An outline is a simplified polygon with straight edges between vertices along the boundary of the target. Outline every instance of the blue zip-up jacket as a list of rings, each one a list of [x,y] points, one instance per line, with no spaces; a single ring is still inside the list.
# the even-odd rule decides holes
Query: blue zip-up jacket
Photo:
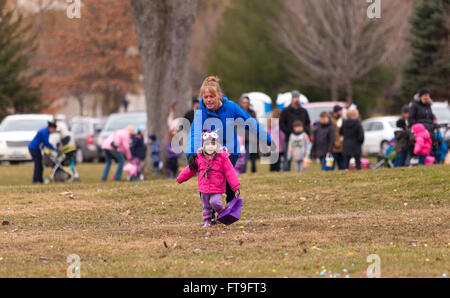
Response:
[[[242,127],[246,121],[245,129],[256,135],[258,140],[265,143],[270,146],[272,141],[270,136],[262,126],[244,110],[235,103],[231,101],[223,94],[223,104],[216,113],[209,110],[203,105],[203,97],[200,102],[200,106],[195,115],[193,123],[191,126],[190,135],[187,146],[186,156],[196,153],[198,149],[202,146],[201,135],[204,130],[218,130],[219,142],[228,149],[228,153],[235,155],[240,155],[240,146],[237,137],[237,132],[235,128],[235,120],[237,120]],[[227,126],[227,119],[229,119],[229,123]]]
[[[40,151],[44,146],[56,151],[56,150],[53,145],[49,143],[49,139],[50,133],[48,127],[46,127],[39,130],[36,135],[30,143],[29,142],[28,148],[33,150],[37,150]]]

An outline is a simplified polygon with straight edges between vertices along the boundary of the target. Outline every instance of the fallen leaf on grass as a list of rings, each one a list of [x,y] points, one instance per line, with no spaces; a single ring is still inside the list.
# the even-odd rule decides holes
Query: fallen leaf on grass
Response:
[[[10,225],[10,222],[8,221],[3,221],[2,224],[2,226],[5,226]]]

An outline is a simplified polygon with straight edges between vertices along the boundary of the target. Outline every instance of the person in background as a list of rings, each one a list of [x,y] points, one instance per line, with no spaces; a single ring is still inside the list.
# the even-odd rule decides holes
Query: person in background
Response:
[[[287,158],[294,161],[295,168],[297,172],[302,172],[306,170],[303,164],[305,159],[307,159],[310,153],[311,149],[311,144],[308,135],[304,132],[303,123],[297,120],[293,124],[293,132],[290,137],[288,144],[288,154]]]
[[[448,147],[440,130],[438,125],[435,125],[434,131],[435,137],[438,141],[439,142],[439,146],[435,153],[436,157],[436,163],[438,164],[442,164],[445,160],[448,153],[449,148]]]
[[[408,125],[411,129],[413,125],[420,123],[424,125],[427,130],[432,134],[433,132],[434,116],[431,108],[432,100],[431,102],[430,91],[426,88],[422,88],[419,92],[419,100],[414,100],[410,107],[409,111],[408,120]]]
[[[428,155],[432,152],[432,142],[431,135],[424,125],[420,123],[418,123],[413,125],[411,129],[414,134],[414,138],[415,142],[414,147],[414,155],[416,155],[417,156],[419,161],[419,165],[425,165],[425,160]]]
[[[407,124],[407,119],[403,118],[397,121],[396,125],[398,129],[394,132],[395,140],[395,146],[394,148],[397,154],[394,160],[394,167],[404,167],[412,154],[412,148],[411,144],[412,136],[408,129]]]
[[[404,105],[402,108],[401,113],[401,119],[399,120],[403,120],[407,129],[409,126],[409,115],[410,107],[408,105]]]
[[[268,133],[272,136],[272,132],[274,131],[278,131],[279,133],[279,138],[273,140],[277,148],[279,155],[279,157],[276,163],[270,165],[270,171],[273,172],[280,172],[282,167],[280,166],[284,164],[285,152],[285,136],[284,132],[280,129],[279,122],[280,121],[273,121],[272,123],[272,119],[277,119],[279,120],[281,114],[281,110],[279,109],[275,109],[272,113],[271,119],[268,120]]]
[[[160,171],[161,153],[161,147],[160,143],[157,139],[156,135],[153,134],[149,136],[149,140],[151,151],[151,159],[153,164],[153,168],[154,172],[153,171],[153,176],[155,176],[159,175]]]
[[[196,111],[198,110],[200,105],[200,102],[195,96],[192,101],[192,109],[185,113],[184,118],[188,119],[188,120],[190,123],[192,125]]]
[[[251,169],[252,173],[256,173],[256,163],[258,156],[258,152],[257,154],[258,149],[256,144],[251,144],[250,146],[250,135],[248,130],[246,130],[245,133],[245,140],[244,140],[246,156],[245,154],[245,162],[244,167],[242,173],[246,173],[247,171],[247,164],[250,159],[251,165]],[[256,119],[256,113],[252,108],[251,110],[250,105],[251,105],[249,96],[245,94],[241,96],[240,100],[240,104],[241,108],[249,114],[252,118]]]
[[[131,163],[136,166],[138,170],[137,172],[137,176],[141,180],[143,180],[143,176],[141,164],[145,160],[147,152],[147,148],[144,140],[145,132],[146,128],[144,126],[140,126],[137,130],[137,133],[132,136],[131,141],[130,149],[132,156],[132,158]]]
[[[341,106],[337,105],[335,106],[334,106],[333,110],[330,116],[335,135],[335,139],[333,148],[333,152],[332,152],[334,160],[333,169],[334,170],[337,163],[337,165],[339,170],[343,170],[345,169],[344,162],[344,158],[342,152],[343,149],[342,138],[340,134],[340,128],[338,124],[339,121],[342,117],[343,113],[343,109]]]
[[[176,179],[178,174],[178,159],[181,155],[181,153],[177,153],[175,152],[175,148],[172,147],[172,141],[173,137],[178,133],[178,131],[173,129],[169,131],[165,148],[166,148],[166,156],[167,178],[170,179]]]
[[[42,155],[41,150],[42,152],[43,147],[47,147],[52,150],[57,151],[57,149],[49,142],[49,138],[50,134],[56,132],[57,125],[55,121],[48,121],[47,127],[40,129],[30,143],[29,142],[28,148],[31,156],[34,163],[33,183],[38,184],[43,184],[43,174]]]
[[[313,147],[312,151],[315,157],[320,159],[321,167],[323,171],[329,171],[333,169],[326,166],[326,157],[332,154],[333,147],[335,142],[335,134],[329,116],[328,112],[322,112],[320,115],[320,121],[314,133]]]
[[[280,129],[284,132],[285,136],[285,148],[289,147],[287,143],[292,132],[293,122],[297,120],[301,121],[304,125],[304,131],[309,135],[311,135],[310,126],[310,118],[307,110],[302,107],[300,100],[300,95],[301,95],[299,91],[292,91],[292,101],[290,105],[282,111],[280,118]],[[290,171],[291,167],[291,162],[287,159],[285,159],[285,164],[282,169],[285,171]]]
[[[361,161],[362,149],[362,145],[364,142],[364,133],[363,128],[360,122],[358,110],[348,110],[347,113],[347,120],[344,121],[342,126],[340,132],[344,139],[343,142],[343,150],[345,169],[348,171],[351,157],[355,158],[356,166],[358,170],[362,170]]]
[[[118,130],[114,132],[107,138],[106,138],[101,147],[103,151],[105,156],[106,162],[102,176],[102,181],[106,181],[108,176],[113,158],[118,162],[118,167],[115,174],[114,179],[116,181],[120,181],[121,179],[123,167],[126,159],[130,161],[132,157],[130,149],[130,140],[136,132],[135,127],[131,125],[126,128]]]

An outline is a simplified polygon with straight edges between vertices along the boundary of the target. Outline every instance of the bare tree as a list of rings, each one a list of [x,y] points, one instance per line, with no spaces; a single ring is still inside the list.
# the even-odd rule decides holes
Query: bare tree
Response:
[[[197,4],[197,0],[131,0],[132,11],[139,43],[140,54],[143,68],[148,124],[148,131],[157,135],[161,141],[168,131],[167,120],[171,106],[176,103],[180,111],[185,111],[190,103],[190,95],[188,91],[188,73],[190,42]]]
[[[383,1],[382,19],[370,19],[367,15],[368,5],[366,1],[358,0],[283,0],[285,7],[278,22],[274,24],[278,32],[278,39],[309,74],[314,78],[317,85],[329,84],[332,100],[337,100],[339,90],[345,90],[348,103],[353,101],[353,92],[352,83],[368,74],[372,70],[383,63],[398,49],[396,41],[391,39],[400,28],[399,23],[404,22],[404,1]],[[293,73],[299,73],[297,64],[297,70]]]

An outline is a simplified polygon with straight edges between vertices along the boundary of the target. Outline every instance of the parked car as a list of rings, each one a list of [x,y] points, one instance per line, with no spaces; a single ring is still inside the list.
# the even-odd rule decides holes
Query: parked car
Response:
[[[388,116],[384,117],[369,118],[362,123],[365,134],[365,141],[363,145],[363,155],[384,155],[387,149],[390,145],[390,141],[394,138],[394,132],[396,128],[396,123],[400,118],[397,116]]]
[[[28,150],[28,145],[35,136],[37,131],[42,128],[47,126],[47,121],[53,120],[55,116],[48,114],[24,114],[22,115],[12,115],[5,118],[0,125],[0,161],[7,161],[13,163],[28,161],[32,160]]]
[[[450,131],[449,127],[450,123],[450,107],[448,103],[449,102],[434,102],[432,105],[432,109],[433,113],[436,117],[438,124],[440,124],[442,128],[441,127],[441,132],[444,137],[445,141],[450,148]]]
[[[75,143],[77,147],[77,153],[76,157],[78,164],[84,161],[91,162],[99,158],[99,153],[95,140],[102,130],[104,125],[104,121],[99,118],[83,117],[75,117],[70,121],[70,126],[71,130],[74,135]]]
[[[99,152],[102,152],[101,148],[103,141],[111,134],[115,131],[121,129],[125,128],[129,125],[133,125],[136,128],[140,126],[147,126],[147,114],[144,112],[140,113],[116,113],[109,116],[103,129],[97,138],[96,143]],[[101,160],[104,160],[103,153],[101,153]]]
[[[330,112],[333,110],[334,106],[338,105],[345,109],[347,107],[347,103],[345,102],[335,102],[329,101],[331,102],[311,102],[303,105],[303,109],[304,107],[308,112],[311,121],[311,125],[313,125],[319,121],[320,119],[320,113],[325,111],[326,112]]]

